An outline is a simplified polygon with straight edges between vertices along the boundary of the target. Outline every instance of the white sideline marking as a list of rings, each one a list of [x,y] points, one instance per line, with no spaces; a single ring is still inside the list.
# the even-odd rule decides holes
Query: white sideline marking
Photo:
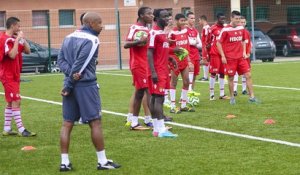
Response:
[[[219,130],[207,128],[196,126],[184,124],[173,122],[165,122],[168,124],[185,128],[198,130],[215,133],[232,136],[243,138],[260,141],[267,142],[280,144],[295,147],[300,147],[300,144],[296,143],[279,140],[271,139],[243,134]],[[24,99],[26,99],[41,102],[50,103],[48,104],[62,105],[62,103],[48,100],[30,97],[24,96],[21,97]],[[111,114],[121,116],[128,116],[125,114],[111,111],[103,110],[101,111],[104,113]],[[5,94],[2,92],[0,92],[1,96]],[[141,119],[143,119],[143,117],[138,117]]]

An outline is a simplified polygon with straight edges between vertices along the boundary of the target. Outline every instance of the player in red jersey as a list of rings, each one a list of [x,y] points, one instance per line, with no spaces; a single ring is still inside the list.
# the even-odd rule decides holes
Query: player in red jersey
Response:
[[[27,137],[36,135],[37,134],[29,131],[23,126],[20,107],[21,98],[20,93],[20,74],[22,67],[22,52],[29,54],[30,52],[30,47],[26,40],[25,40],[23,32],[20,29],[20,20],[15,17],[9,17],[6,22],[6,32],[1,35],[0,42],[0,49],[4,51],[4,55],[0,56],[2,59],[0,65],[0,79],[4,88],[7,105],[5,109],[5,119],[3,135],[5,136],[18,134],[20,136]],[[11,129],[11,121],[13,117],[18,128],[18,133]]]
[[[151,78],[149,81],[149,88],[151,96],[149,108],[150,108],[151,113],[153,121],[153,136],[158,137],[177,137],[177,134],[174,134],[166,129],[164,122],[163,106],[165,89],[168,85],[168,81],[169,71],[168,62],[171,62],[176,68],[176,63],[175,59],[169,56],[169,44],[166,33],[163,28],[168,25],[169,15],[168,11],[164,9],[154,9],[155,23],[150,33],[150,39],[148,53],[148,58],[150,69],[151,74]]]
[[[148,63],[147,59],[148,41],[149,30],[147,27],[148,24],[152,24],[153,20],[153,13],[151,7],[141,7],[138,11],[138,18],[137,23],[131,26],[128,33],[124,47],[126,49],[130,48],[130,69],[132,73],[134,86],[135,86],[135,96],[133,106],[133,115],[131,118],[131,130],[144,130],[148,129],[142,126],[138,122],[138,117],[144,93],[148,94]]]
[[[194,89],[195,84],[196,76],[199,75],[200,69],[200,59],[199,48],[201,48],[201,42],[199,33],[195,27],[195,16],[193,12],[188,12],[186,16],[187,18],[188,24],[187,28],[190,47],[189,55],[190,59],[190,63],[192,64],[194,64],[189,66],[189,89],[188,93],[191,95],[199,96],[201,94],[195,92]]]
[[[239,75],[245,75],[246,79],[246,83],[249,91],[249,103],[257,103],[258,101],[254,95],[250,67],[247,61],[247,59],[250,55],[246,53],[245,32],[244,27],[240,25],[240,12],[234,10],[231,15],[231,24],[222,29],[221,33],[218,38],[217,45],[219,51],[222,59],[222,63],[225,64],[225,71],[229,78],[230,103],[233,105],[237,103],[234,96],[233,85],[233,81],[235,73],[238,72]]]
[[[206,60],[207,61],[202,63],[203,73],[203,77],[198,80],[203,81],[208,81],[209,63],[209,55],[210,45],[208,43],[208,36],[210,32],[210,27],[207,21],[207,17],[204,15],[202,15],[199,20],[200,27],[201,25],[202,27],[201,37],[202,47],[202,60]]]
[[[246,20],[244,16],[241,16],[240,25],[242,25],[245,29],[244,28],[245,32],[245,36],[246,50],[247,55],[250,55],[251,53],[252,45],[251,40],[251,36],[249,31],[245,28],[246,26]],[[246,79],[244,75],[242,77],[242,93],[243,95],[247,95],[248,93],[246,89],[247,88],[246,83]],[[237,72],[234,77],[234,96],[236,96],[238,95],[237,91],[238,79],[239,76]],[[250,57],[248,57],[247,60],[249,64],[250,68],[251,66],[250,64],[251,60],[250,62]]]
[[[220,95],[219,99],[229,99],[229,97],[225,95],[224,86],[225,86],[224,77],[224,69],[223,65],[221,61],[221,56],[218,50],[216,45],[217,41],[217,38],[219,35],[224,26],[225,20],[226,19],[224,14],[222,13],[218,13],[217,16],[217,20],[216,24],[212,25],[211,28],[208,38],[208,44],[210,47],[209,59],[210,63],[209,65],[210,79],[209,83],[210,89],[210,100],[215,100],[214,90],[215,82],[216,75],[219,74],[219,79]],[[204,58],[204,62],[206,62]]]
[[[184,15],[179,13],[175,17],[176,27],[173,28],[168,35],[170,46],[169,52],[170,56],[176,59],[178,65],[178,69],[174,70],[175,69],[171,70],[171,81],[170,90],[171,104],[171,108],[170,112],[173,113],[180,113],[181,111],[188,112],[194,112],[195,110],[191,107],[187,105],[187,97],[189,82],[188,74],[189,70],[188,64],[190,61],[190,59],[187,52],[187,54],[184,54],[191,49],[189,45],[187,29],[185,27],[186,23],[186,19]],[[182,94],[181,92],[182,101],[180,109],[176,108],[176,89],[178,77],[180,73],[182,78],[183,83]]]

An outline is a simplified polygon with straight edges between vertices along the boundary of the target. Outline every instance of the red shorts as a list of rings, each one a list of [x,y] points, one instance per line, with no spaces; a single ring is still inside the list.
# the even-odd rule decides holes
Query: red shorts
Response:
[[[145,88],[148,88],[148,76],[147,69],[137,68],[132,70],[131,69],[132,74],[133,82],[134,85],[137,90]]]
[[[20,91],[20,82],[14,81],[7,81],[4,83],[3,84],[5,95],[6,101],[9,102],[21,100]]]
[[[209,66],[209,72],[211,73],[220,74],[224,74],[224,65],[222,64],[221,57],[218,55],[211,55]]]
[[[225,71],[226,75],[230,76],[234,76],[236,73],[236,72],[240,75],[242,75],[248,72],[250,72],[250,69],[249,64],[247,60],[248,59],[238,58],[240,59],[235,59],[227,60],[227,64],[225,66]]]
[[[209,55],[208,54],[207,49],[202,49],[202,59],[208,59]],[[202,45],[202,47],[203,47],[203,46]],[[205,47],[205,46],[204,45],[204,47]]]
[[[191,61],[194,66],[194,76],[195,76],[199,75],[200,71],[200,60],[191,60]]]
[[[177,70],[173,70],[176,76],[177,76],[185,69],[186,69],[187,66],[188,68],[188,63],[186,59],[185,60],[178,62],[177,61],[178,69]]]
[[[246,59],[249,65],[249,68],[251,68],[251,62],[250,58],[248,58]]]
[[[151,94],[155,94],[164,96],[165,94],[165,92],[164,92],[168,85],[169,86],[170,86],[170,82],[168,82],[169,76],[170,75],[158,75],[158,81],[155,85],[152,81],[151,76],[149,79],[149,93]]]

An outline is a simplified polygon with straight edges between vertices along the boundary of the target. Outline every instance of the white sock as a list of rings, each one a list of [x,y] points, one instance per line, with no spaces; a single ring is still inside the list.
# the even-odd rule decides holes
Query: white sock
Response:
[[[146,123],[146,124],[150,122],[151,122],[151,116],[145,116],[144,119],[144,123]]]
[[[176,106],[176,89],[170,89],[170,94],[171,104],[171,108],[175,108]]]
[[[157,118],[154,118],[153,121],[153,132],[159,132],[159,124]]]
[[[214,96],[214,91],[215,81],[215,77],[211,76],[210,77],[209,83],[210,91],[210,96]]]
[[[166,131],[165,124],[164,123],[164,119],[160,119],[162,120],[158,120],[159,128],[159,133],[162,133]]]
[[[128,113],[127,118],[127,122],[131,122],[131,119],[133,115],[132,113]]]
[[[242,77],[242,91],[245,91],[247,87],[246,84],[246,79],[244,75]]]
[[[61,156],[61,164],[69,165],[70,164],[69,157],[67,153],[62,153]]]
[[[237,91],[238,79],[239,75],[236,73],[234,76],[234,91]]]
[[[219,76],[219,80],[220,92],[220,97],[224,96],[225,94],[224,89],[225,81],[224,83],[224,78],[220,78]]]
[[[206,80],[208,77],[208,66],[205,65],[201,67],[203,67],[203,76]]]
[[[12,108],[10,107],[6,107],[5,110],[4,117],[5,115],[4,130],[4,131],[8,131],[7,132],[11,130],[11,123],[13,116],[12,112]]]
[[[105,150],[100,151],[96,152],[98,160],[98,163],[102,164],[100,165],[105,165],[107,162],[108,161],[106,157]]]
[[[187,107],[186,106],[187,100],[187,96],[188,90],[184,89],[182,89],[182,97],[181,108]]]
[[[164,102],[170,101],[169,100],[169,89],[165,89],[165,91]]]
[[[131,119],[131,127],[135,127],[138,123],[138,117],[136,116],[132,116]]]
[[[191,91],[193,90],[192,87],[194,75],[194,72],[189,72],[189,86],[188,90]]]
[[[23,125],[22,120],[20,108],[12,108],[12,113],[14,117],[16,125],[17,125],[18,129],[18,130],[21,134],[25,129]]]

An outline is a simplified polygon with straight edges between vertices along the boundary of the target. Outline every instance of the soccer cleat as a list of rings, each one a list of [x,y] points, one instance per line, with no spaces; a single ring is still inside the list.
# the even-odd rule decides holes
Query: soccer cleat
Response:
[[[32,132],[29,131],[25,129],[21,134],[19,131],[18,135],[22,137],[29,137],[36,136],[36,133]]]
[[[159,132],[152,132],[153,137],[158,137]]]
[[[244,95],[248,95],[248,94],[247,90],[243,90],[245,91],[242,91],[243,96]]]
[[[140,131],[149,130],[150,128],[142,126],[143,125],[138,124],[137,125],[133,127],[131,125],[130,129],[133,130]]]
[[[164,116],[164,120],[165,122],[172,121],[174,119],[172,117],[168,116]]]
[[[180,109],[179,109],[176,107],[170,109],[170,113],[179,114],[181,113]]]
[[[165,100],[163,104],[165,108],[166,107],[167,108],[171,108],[171,101],[167,100]]]
[[[200,81],[208,81],[208,78],[205,78],[203,77],[198,80]]]
[[[230,98],[230,103],[231,105],[235,105],[236,103],[235,98]]]
[[[195,112],[195,111],[194,107],[191,107],[187,106],[183,108],[180,108],[180,111],[185,112]]]
[[[72,165],[70,162],[68,165],[62,164],[60,166],[60,172],[62,172],[71,171],[72,169]]]
[[[147,122],[149,123],[144,123],[147,127],[152,128],[153,128],[153,123],[151,122]]]
[[[131,122],[130,121],[126,121],[125,126],[126,127],[130,127],[131,126]]]
[[[19,134],[18,133],[18,132],[11,130],[7,131],[3,131],[2,134],[4,136],[11,136]]]
[[[188,91],[188,96],[200,96],[201,94],[192,90],[190,91]]]
[[[165,132],[158,133],[158,137],[163,138],[175,138],[179,136],[177,134],[173,134],[173,133],[169,131],[165,131]]]
[[[215,99],[214,95],[211,95],[210,97],[210,101],[214,101]]]
[[[222,100],[229,100],[231,98],[225,95],[222,96],[220,96],[219,99]]]
[[[238,95],[237,91],[234,91],[234,96],[237,96]]]
[[[116,169],[121,167],[121,165],[115,163],[111,160],[108,160],[106,164],[102,165],[99,163],[98,162],[97,169],[98,170],[103,170]]]
[[[252,104],[260,104],[261,102],[255,97],[251,97],[253,98],[249,98],[248,102]]]

